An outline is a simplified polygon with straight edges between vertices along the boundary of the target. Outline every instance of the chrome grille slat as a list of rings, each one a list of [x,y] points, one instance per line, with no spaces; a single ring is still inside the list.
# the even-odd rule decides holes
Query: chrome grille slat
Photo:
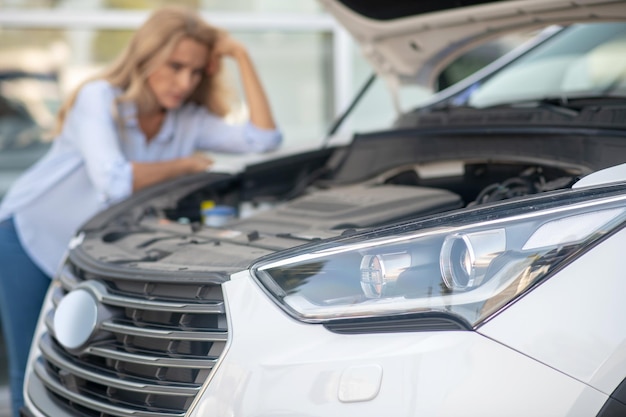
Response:
[[[61,288],[55,287],[53,288],[52,297],[52,302],[53,302],[56,307],[58,304],[65,294],[65,293]]]
[[[176,331],[160,330],[152,328],[143,328],[110,322],[103,322],[101,328],[105,330],[115,333],[127,335],[164,339],[198,341],[226,341],[227,337],[227,332],[185,331]]]
[[[75,365],[58,354],[49,344],[41,343],[40,347],[47,360],[65,371],[80,378],[110,387],[118,388],[130,391],[137,391],[146,392],[150,394],[193,396],[197,394],[199,387],[167,386],[162,386],[145,383],[135,382],[114,377],[107,376],[101,373],[97,373]]]
[[[62,285],[65,289],[69,290],[80,283],[79,278],[74,275],[65,264],[58,277]]]
[[[105,293],[96,295],[99,300],[104,304],[118,307],[131,308],[146,310],[165,311],[187,313],[205,313],[224,314],[224,306],[223,301],[202,301],[202,303],[186,303],[167,301],[169,302],[162,302],[151,300],[137,299],[125,296],[121,296]],[[65,268],[61,276],[61,281],[66,289],[70,289],[76,286],[77,279]]]
[[[140,364],[155,366],[180,367],[187,368],[210,369],[214,366],[217,361],[216,359],[212,359],[208,360],[204,359],[182,359],[176,358],[158,357],[122,352],[107,348],[101,347],[89,347],[87,351],[88,353],[105,358],[130,362]]]
[[[51,309],[45,313],[45,322],[49,332],[38,341],[41,354],[35,374],[55,402],[71,409],[74,414],[91,417],[183,417],[222,354],[228,339],[227,321],[221,285],[212,278],[164,282],[162,277],[152,282],[144,273],[135,280],[128,277],[102,276],[88,270],[79,269],[68,260],[58,281],[54,283]],[[99,304],[97,325],[88,342],[75,350],[67,350],[55,340],[54,313],[66,294],[78,288],[88,291]]]
[[[163,311],[189,313],[207,313],[220,314],[224,313],[224,307],[223,302],[207,304],[187,304],[168,302],[159,302],[143,300],[138,301],[127,297],[108,295],[102,295],[101,302],[108,305],[119,307]]]
[[[150,327],[137,327],[140,325],[149,325],[150,324],[137,322],[129,325],[107,321],[102,323],[101,328],[104,330],[123,335],[147,337],[151,338],[177,340],[218,342],[227,340],[228,333],[224,331],[209,331],[197,330],[193,331],[189,330],[185,331],[181,330],[167,330],[157,329],[155,324]],[[47,315],[45,319],[48,329],[53,330],[53,316]]]
[[[49,390],[62,397],[70,401],[81,405],[92,410],[109,415],[113,415],[123,417],[182,417],[186,414],[184,412],[176,413],[169,411],[162,410],[154,411],[140,410],[132,408],[125,408],[98,401],[71,391],[52,378],[47,372],[43,364],[39,360],[35,364],[35,373],[41,380]]]

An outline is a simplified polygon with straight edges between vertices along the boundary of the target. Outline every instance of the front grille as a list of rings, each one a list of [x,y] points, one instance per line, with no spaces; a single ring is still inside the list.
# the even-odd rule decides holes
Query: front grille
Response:
[[[145,274],[136,279],[92,275],[68,262],[60,273],[59,285],[54,287],[52,299],[55,307],[67,293],[78,286],[88,287],[108,313],[88,343],[77,351],[69,352],[55,340],[53,327],[54,309],[46,313],[46,333],[37,341],[42,355],[35,363],[35,374],[45,389],[48,399],[71,414],[98,417],[118,416],[123,417],[179,417],[185,414],[212,370],[224,349],[228,334],[221,284],[213,280],[202,282],[149,280]],[[37,406],[37,397],[30,397]]]

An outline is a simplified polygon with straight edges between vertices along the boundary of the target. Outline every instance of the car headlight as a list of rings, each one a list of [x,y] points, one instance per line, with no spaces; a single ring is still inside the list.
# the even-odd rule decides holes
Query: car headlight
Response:
[[[338,321],[396,317],[409,314],[414,316],[443,315],[465,323],[467,329],[475,326],[577,256],[594,243],[623,224],[626,219],[626,198],[618,196],[591,199],[592,194],[570,193],[569,198],[542,197],[472,210],[371,231],[295,250],[265,259],[253,266],[253,274],[276,302],[290,314],[301,321],[326,324]]]

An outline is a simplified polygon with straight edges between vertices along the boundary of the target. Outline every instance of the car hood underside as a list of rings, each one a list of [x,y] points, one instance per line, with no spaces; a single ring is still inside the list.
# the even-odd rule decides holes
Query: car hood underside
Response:
[[[564,25],[576,22],[593,22],[626,20],[626,3],[622,0],[590,0],[568,1],[521,0],[442,2],[416,2],[398,1],[384,2],[345,0],[319,0],[323,5],[350,33],[361,48],[363,54],[379,75],[389,80],[393,84],[413,84],[433,89],[437,74],[455,58],[474,47],[512,32],[530,31],[552,25]]]

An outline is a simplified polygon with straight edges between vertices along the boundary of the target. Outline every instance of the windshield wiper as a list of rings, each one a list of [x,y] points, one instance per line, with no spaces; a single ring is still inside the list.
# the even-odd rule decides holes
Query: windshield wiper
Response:
[[[536,100],[508,104],[503,106],[517,108],[522,107],[528,107],[532,108],[545,109],[561,115],[573,118],[578,116],[582,110],[582,106],[576,106],[571,104],[567,97],[560,97],[556,98],[544,98]]]
[[[527,109],[542,109],[573,118],[578,116],[584,109],[595,106],[600,107],[610,103],[626,104],[626,97],[623,95],[609,94],[609,92],[602,91],[602,92],[585,95],[555,96],[550,96],[541,98],[523,99],[518,101],[500,102],[491,105],[477,106],[467,104],[461,105],[456,105],[448,101],[429,107],[415,110],[416,112],[433,111],[453,111],[457,109],[461,110],[488,111],[492,109],[512,108]],[[616,90],[615,86],[611,86],[614,92]]]
[[[551,98],[536,99],[513,102],[500,103],[483,107],[479,106],[474,106],[466,104],[460,105],[454,104],[449,101],[435,105],[426,109],[416,109],[421,112],[425,110],[432,111],[441,111],[468,110],[468,109],[480,112],[488,111],[493,109],[506,108],[516,108],[545,109],[570,117],[577,117],[584,106],[575,106],[571,104],[567,98]]]

